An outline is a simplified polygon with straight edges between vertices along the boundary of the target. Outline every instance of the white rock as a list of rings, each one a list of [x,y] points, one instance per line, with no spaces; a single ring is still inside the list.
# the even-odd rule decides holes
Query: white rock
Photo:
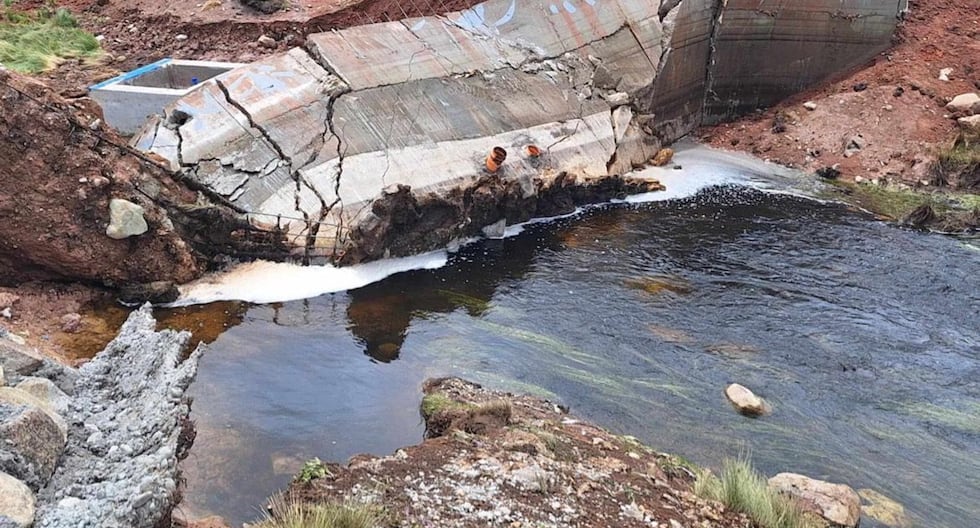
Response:
[[[4,370],[2,365],[0,365],[0,387],[2,387],[6,386],[6,383]]]
[[[627,104],[629,101],[629,94],[622,92],[615,92],[604,97],[609,104],[615,106]]]
[[[942,68],[939,73],[938,79],[942,81],[947,81],[951,80],[949,76],[953,73],[953,68],[946,67],[948,68]]]
[[[0,517],[5,517],[13,521],[14,525],[20,528],[28,528],[33,525],[35,514],[35,496],[26,484],[4,472],[0,472]]]
[[[725,395],[741,414],[752,416],[758,416],[769,412],[769,407],[763,399],[757,396],[749,389],[739,384],[731,384],[725,390]]]
[[[188,40],[189,37],[185,34],[179,34],[175,36],[175,40],[180,41],[184,41]]]
[[[861,507],[861,501],[857,492],[848,486],[841,484],[836,484],[810,478],[802,475],[790,473],[780,473],[768,480],[769,487],[776,491],[797,498],[804,510],[809,511],[818,515],[835,525],[847,527],[856,527],[860,519]]]
[[[808,102],[803,103],[803,107],[808,110],[812,111],[816,110],[817,106],[816,102],[810,101],[806,101]]]
[[[273,49],[277,47],[277,43],[276,40],[266,35],[261,35],[257,40],[258,44],[266,48]]]
[[[964,112],[970,114],[975,114],[980,113],[980,96],[976,93],[964,93],[955,97],[946,105],[946,109],[952,112]]]
[[[110,214],[110,223],[106,230],[106,235],[114,239],[124,239],[129,237],[143,234],[149,229],[144,217],[144,209],[140,206],[129,201],[121,199],[112,199],[109,204]]]
[[[959,118],[957,121],[959,125],[965,128],[980,132],[980,112],[978,114],[966,117]]]

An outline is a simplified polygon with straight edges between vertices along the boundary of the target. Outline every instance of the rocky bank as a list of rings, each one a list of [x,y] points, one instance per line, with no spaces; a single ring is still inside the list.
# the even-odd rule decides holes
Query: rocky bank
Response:
[[[195,436],[188,420],[189,404],[183,396],[196,371],[199,349],[185,358],[183,352],[190,336],[187,332],[155,331],[156,324],[147,305],[131,315],[115,340],[91,361],[76,370],[62,366],[37,356],[30,350],[0,337],[0,527],[79,528],[147,528],[170,525],[170,511],[179,499],[177,461],[185,455]]]
[[[309,462],[284,494],[285,500],[306,504],[358,504],[381,511],[379,526],[407,526],[472,527],[479,526],[542,527],[701,527],[728,528],[757,526],[750,518],[694,493],[694,482],[702,470],[680,457],[659,452],[644,445],[633,437],[617,435],[570,415],[565,407],[539,398],[490,390],[457,378],[439,378],[425,382],[421,413],[426,425],[426,438],[422,443],[399,450],[389,456],[356,455],[345,465]],[[832,521],[854,527],[860,515],[859,497],[850,487],[813,480],[799,475],[785,474],[771,480],[769,486],[795,498],[804,509],[829,520],[810,517],[817,527]],[[192,526],[219,526],[213,519]],[[282,526],[268,521],[255,526],[266,528]]]

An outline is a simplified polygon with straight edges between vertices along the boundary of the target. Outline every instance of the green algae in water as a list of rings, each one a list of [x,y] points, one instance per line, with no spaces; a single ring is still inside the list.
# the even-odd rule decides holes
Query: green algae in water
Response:
[[[837,181],[832,184],[837,187],[851,192],[844,200],[860,207],[893,220],[900,220],[922,205],[928,205],[939,214],[957,210],[967,211],[980,208],[980,195],[965,193],[956,193],[937,191],[919,191],[895,186],[845,182]],[[827,195],[833,199],[840,199],[840,195]]]
[[[980,434],[980,403],[976,402],[965,403],[963,410],[950,407],[944,407],[929,403],[918,402],[905,405],[899,410],[906,414],[943,425],[950,428],[969,433]]]
[[[439,289],[436,293],[443,297],[452,304],[458,306],[465,308],[470,315],[477,316],[484,314],[489,309],[490,305],[489,301],[459,292],[451,290]]]

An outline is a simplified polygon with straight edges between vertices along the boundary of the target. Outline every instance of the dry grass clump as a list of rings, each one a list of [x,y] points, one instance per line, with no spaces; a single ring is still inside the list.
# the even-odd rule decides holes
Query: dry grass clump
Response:
[[[377,505],[351,502],[341,503],[306,504],[287,496],[281,494],[273,497],[270,501],[270,511],[263,520],[253,526],[257,528],[377,528],[387,525],[388,518],[383,508]]]
[[[706,470],[700,471],[694,485],[694,492],[701,497],[721,502],[728,508],[734,511],[746,514],[761,528],[816,528],[820,525],[805,514],[794,500],[769,488],[765,477],[756,471],[746,459],[731,460],[724,461],[723,470],[719,478]]]
[[[17,11],[10,0],[5,0],[0,10],[0,63],[9,69],[23,73],[36,73],[50,69],[66,58],[96,58],[101,52],[99,42],[89,33],[79,28],[77,20],[67,9],[61,8],[54,10],[43,8],[33,13]]]

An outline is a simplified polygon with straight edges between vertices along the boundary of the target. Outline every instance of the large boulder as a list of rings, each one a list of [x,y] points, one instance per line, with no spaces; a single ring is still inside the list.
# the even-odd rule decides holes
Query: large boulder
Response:
[[[31,489],[36,491],[45,485],[54,472],[65,445],[65,438],[56,424],[40,407],[7,403],[0,401],[0,470],[9,474],[25,482]]]
[[[739,384],[730,384],[725,390],[725,395],[732,404],[741,414],[749,416],[760,416],[769,412],[771,407],[761,398],[756,395],[749,389]]]
[[[856,491],[847,485],[831,483],[792,473],[780,473],[769,479],[768,484],[771,489],[797,499],[805,510],[820,516],[834,526],[840,526],[852,528],[858,525],[861,513],[861,500]]]
[[[0,527],[11,526],[19,528],[30,528],[33,524],[35,513],[35,497],[32,491],[21,481],[4,472],[0,472]]]

